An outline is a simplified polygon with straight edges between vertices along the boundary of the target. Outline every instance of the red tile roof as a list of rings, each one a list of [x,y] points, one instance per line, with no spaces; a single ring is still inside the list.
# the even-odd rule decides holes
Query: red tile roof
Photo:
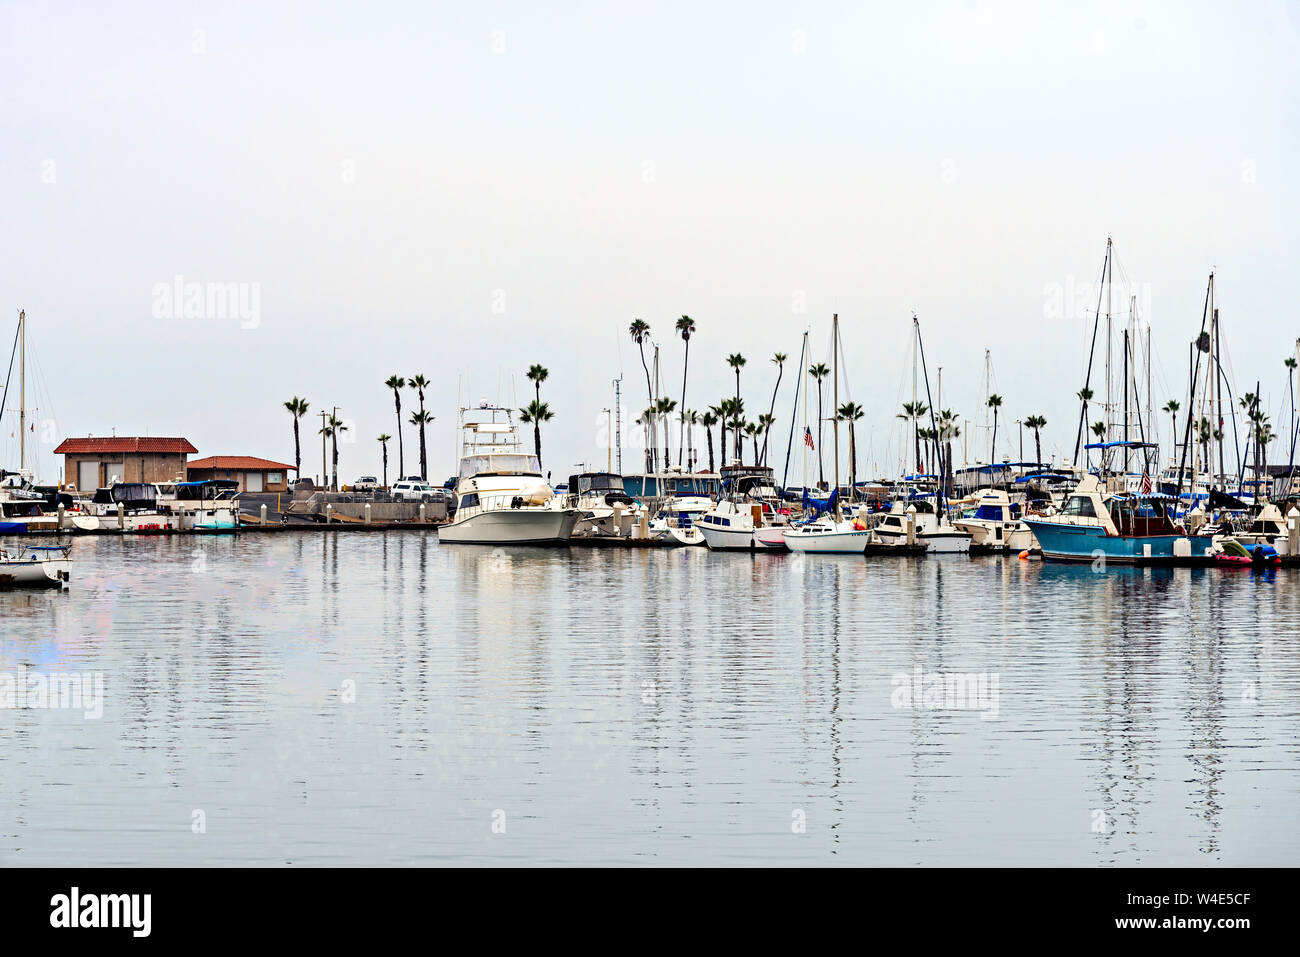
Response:
[[[295,466],[262,458],[250,456],[209,456],[205,458],[193,460],[187,463],[187,468],[191,470],[227,470],[232,471],[259,470],[296,471]]]
[[[67,438],[54,450],[55,454],[132,453],[176,453],[192,454],[197,452],[196,448],[184,438],[176,437],[86,437],[84,438]]]

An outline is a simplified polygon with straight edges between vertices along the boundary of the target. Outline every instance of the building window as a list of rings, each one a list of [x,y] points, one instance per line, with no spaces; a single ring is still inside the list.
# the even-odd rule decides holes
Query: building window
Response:
[[[280,484],[283,480],[283,475],[279,472],[269,472],[267,475],[267,484]]]

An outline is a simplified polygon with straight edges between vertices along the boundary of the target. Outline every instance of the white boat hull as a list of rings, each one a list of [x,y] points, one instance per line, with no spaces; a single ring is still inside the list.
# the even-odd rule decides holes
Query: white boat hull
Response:
[[[843,554],[863,554],[872,537],[871,531],[867,529],[846,531],[802,532],[796,529],[786,529],[784,533],[784,542],[791,551],[810,553]]]
[[[777,541],[763,540],[758,534],[771,529],[740,529],[714,528],[701,525],[700,529],[710,550],[776,551],[785,548],[784,540]]]
[[[497,545],[553,545],[568,544],[581,513],[575,509],[525,508],[480,511],[464,519],[442,526],[439,530],[440,541],[450,543]]]
[[[0,559],[0,587],[60,587],[70,579],[71,560],[64,558],[43,560]]]

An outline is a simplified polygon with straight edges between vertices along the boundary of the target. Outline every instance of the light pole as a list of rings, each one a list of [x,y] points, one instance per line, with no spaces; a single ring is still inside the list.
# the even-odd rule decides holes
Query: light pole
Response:
[[[613,445],[612,436],[612,410],[608,408],[603,409],[607,416],[607,472],[612,472],[612,449]]]
[[[1016,423],[1019,427],[1019,461],[1024,462],[1023,441],[1023,429],[1024,425],[1023,420],[1016,420]]]
[[[327,466],[326,443],[327,438],[326,434],[327,414],[323,409],[319,414],[322,419],[322,428],[320,433],[322,437],[322,470],[321,477],[322,481],[326,480],[330,474]]]

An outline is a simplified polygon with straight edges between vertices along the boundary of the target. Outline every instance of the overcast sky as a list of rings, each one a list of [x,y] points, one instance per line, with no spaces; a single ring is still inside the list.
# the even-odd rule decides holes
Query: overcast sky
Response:
[[[1275,424],[1291,416],[1284,361],[1300,335],[1299,14],[1295,4],[1025,4],[973,2],[900,4],[344,4],[251,3],[0,5],[0,301],[29,314],[29,393],[42,478],[58,477],[52,445],[65,435],[185,435],[205,454],[251,454],[292,461],[289,397],[339,408],[354,430],[339,456],[344,481],[379,470],[378,434],[396,431],[389,374],[429,376],[431,476],[451,474],[457,399],[526,399],[530,363],[550,368],[542,393],[557,415],[543,431],[544,464],[559,478],[580,460],[604,467],[603,413],[621,371],[629,409],[645,407],[644,377],[626,326],[640,316],[661,341],[667,392],[680,400],[682,345],[671,325],[684,312],[697,320],[685,405],[702,410],[735,388],[726,354],[746,355],[741,384],[750,412],[767,411],[778,350],[792,355],[777,406],[778,430],[788,428],[800,335],[810,325],[815,360],[827,360],[831,313],[842,316],[847,390],[867,411],[860,424],[861,472],[897,473],[904,431],[895,414],[910,397],[910,313],[921,316],[932,377],[943,367],[943,405],[979,422],[986,348],[1003,402],[999,454],[1019,455],[1014,419],[1045,415],[1044,453],[1071,453],[1091,320],[1058,308],[1097,280],[1108,235],[1153,331],[1155,405],[1186,392],[1187,343],[1198,333],[1207,274],[1215,266],[1227,355],[1239,392],[1260,384]],[[168,318],[159,291],[181,276],[185,283],[244,284],[248,317]],[[304,473],[319,472],[318,418],[305,421]],[[17,467],[13,391],[5,415],[4,466]],[[406,424],[407,472],[418,442]]]

